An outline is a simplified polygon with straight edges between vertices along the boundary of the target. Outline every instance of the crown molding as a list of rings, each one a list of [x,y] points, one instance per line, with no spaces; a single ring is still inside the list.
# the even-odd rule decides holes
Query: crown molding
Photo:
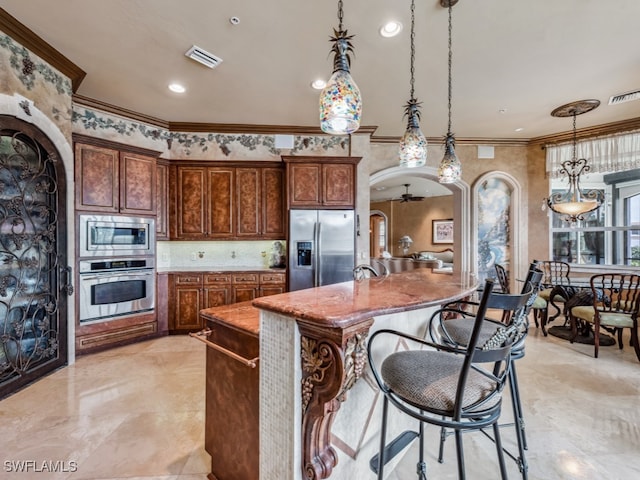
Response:
[[[129,120],[134,120],[169,130],[169,123],[163,120],[133,111],[112,105],[102,101],[76,94],[73,94],[73,103],[87,107],[100,110],[104,112],[113,114],[124,117]]]
[[[70,79],[72,83],[72,89],[75,93],[86,75],[84,71],[46,42],[31,30],[13,17],[5,10],[0,7],[0,30],[1,30],[23,46],[37,55]]]
[[[640,117],[636,117],[631,119],[583,128],[576,130],[576,137],[578,140],[608,135],[618,134],[631,131],[640,130]],[[573,130],[550,135],[537,137],[530,139],[530,144],[535,145],[539,144],[541,145],[565,143],[572,142],[573,138]]]

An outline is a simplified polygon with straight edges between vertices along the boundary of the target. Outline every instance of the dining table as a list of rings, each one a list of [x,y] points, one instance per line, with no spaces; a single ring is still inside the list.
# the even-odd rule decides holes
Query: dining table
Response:
[[[546,330],[546,326],[561,315],[565,316],[565,322],[568,321],[568,317],[567,302],[582,290],[591,288],[590,277],[570,277],[560,284],[550,285],[546,287],[551,289],[548,302],[557,312],[553,315],[548,315],[542,319],[542,323],[541,327],[544,333]],[[562,309],[556,302],[563,304]],[[560,297],[562,300],[558,300]]]

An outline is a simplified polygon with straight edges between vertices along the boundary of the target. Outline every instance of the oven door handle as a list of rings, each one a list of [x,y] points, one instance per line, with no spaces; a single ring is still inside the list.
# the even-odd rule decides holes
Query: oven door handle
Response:
[[[81,280],[97,280],[106,278],[125,277],[149,277],[153,276],[153,272],[143,272],[137,271],[134,273],[130,273],[119,271],[115,272],[107,272],[100,274],[89,275],[85,274],[81,274],[80,277]]]

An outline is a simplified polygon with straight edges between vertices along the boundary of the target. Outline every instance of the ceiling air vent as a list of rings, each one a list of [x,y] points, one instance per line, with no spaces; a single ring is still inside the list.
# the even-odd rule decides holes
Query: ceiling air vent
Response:
[[[608,104],[613,105],[627,102],[635,100],[640,99],[640,90],[635,90],[637,91],[633,91],[621,94],[615,95],[610,97]]]
[[[194,45],[185,53],[186,56],[210,68],[214,68],[218,66],[224,60],[206,51],[199,47]]]

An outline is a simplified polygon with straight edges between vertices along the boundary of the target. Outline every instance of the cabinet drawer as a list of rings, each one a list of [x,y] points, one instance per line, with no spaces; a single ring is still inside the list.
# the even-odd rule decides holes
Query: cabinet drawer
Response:
[[[204,278],[204,285],[217,285],[222,284],[226,285],[231,283],[231,274],[217,273],[215,274],[206,274]]]
[[[258,273],[238,273],[233,275],[232,282],[235,284],[258,284]]]
[[[260,273],[260,285],[267,284],[285,284],[285,273]]]
[[[193,275],[179,274],[175,276],[175,285],[194,285],[198,284],[198,285],[202,284],[203,279],[202,275],[195,274]]]

